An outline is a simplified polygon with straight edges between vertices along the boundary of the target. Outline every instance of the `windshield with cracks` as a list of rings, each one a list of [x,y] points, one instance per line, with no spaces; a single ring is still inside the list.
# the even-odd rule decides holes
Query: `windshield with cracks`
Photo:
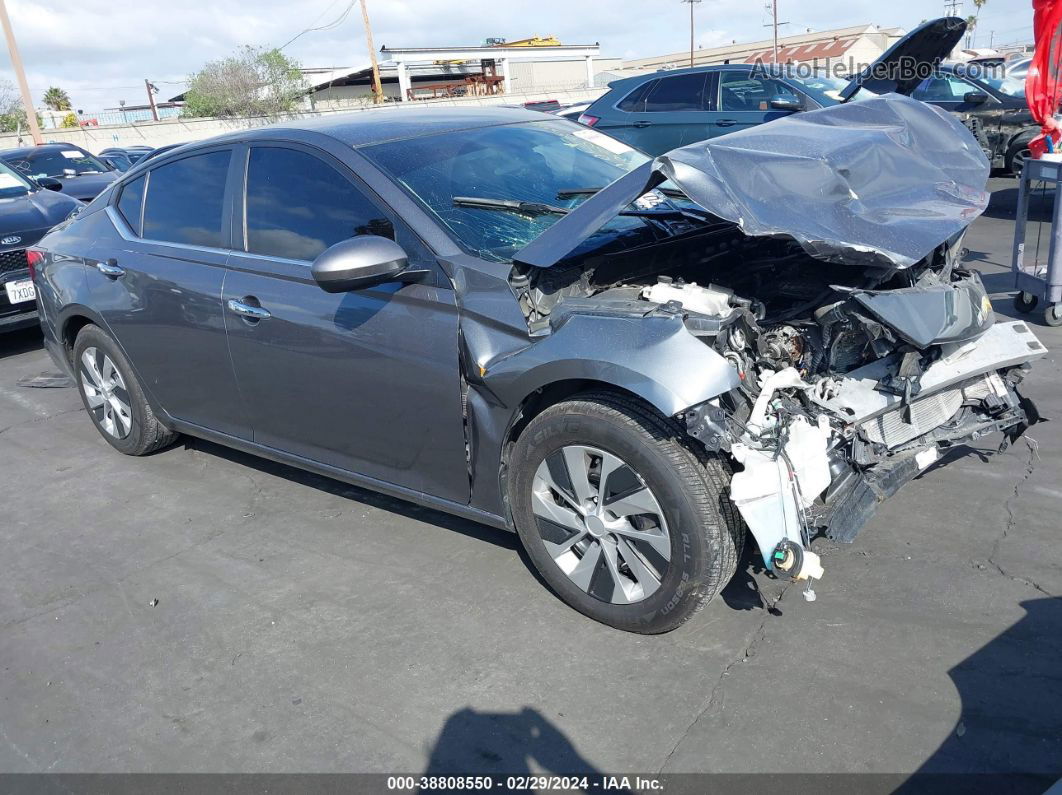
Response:
[[[603,187],[651,158],[606,135],[565,120],[548,119],[420,137],[370,146],[360,150],[430,210],[467,250],[483,258],[504,262],[588,196],[587,186]],[[598,234],[613,237],[647,226],[641,213],[617,216]]]

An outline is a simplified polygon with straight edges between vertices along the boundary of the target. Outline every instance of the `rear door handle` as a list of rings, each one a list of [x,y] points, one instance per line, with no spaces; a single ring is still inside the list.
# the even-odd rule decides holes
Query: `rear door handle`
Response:
[[[244,317],[255,320],[261,320],[270,318],[272,313],[258,306],[250,305],[234,299],[230,299],[227,303],[228,308],[232,311]]]
[[[728,119],[725,119],[716,121],[716,125],[720,127],[726,127],[733,126],[738,123],[736,120]]]
[[[124,275],[126,271],[118,265],[116,260],[112,258],[104,262],[97,262],[95,266],[99,272],[111,278],[116,279]]]
[[[642,128],[651,126],[653,122],[647,121],[635,121],[632,126],[638,128]]]

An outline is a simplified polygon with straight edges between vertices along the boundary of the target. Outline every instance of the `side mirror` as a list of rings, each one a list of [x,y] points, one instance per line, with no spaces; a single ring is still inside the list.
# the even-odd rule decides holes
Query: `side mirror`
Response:
[[[970,91],[965,94],[963,98],[964,103],[977,105],[978,104],[983,104],[989,100],[989,96],[987,93],[980,91]]]
[[[320,254],[312,263],[312,275],[319,287],[330,293],[341,293],[365,288],[397,279],[409,268],[406,252],[395,242],[385,237],[373,235],[360,235],[335,244]]]
[[[802,111],[804,108],[804,102],[795,96],[779,95],[770,99],[769,104],[770,109],[783,111],[794,112]]]
[[[54,191],[62,191],[63,183],[59,180],[55,178],[46,176],[41,176],[36,179],[36,181],[40,187]]]

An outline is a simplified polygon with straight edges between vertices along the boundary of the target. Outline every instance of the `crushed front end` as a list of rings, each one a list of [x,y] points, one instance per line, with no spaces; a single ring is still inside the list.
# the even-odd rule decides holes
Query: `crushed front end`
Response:
[[[809,542],[821,531],[836,540],[851,541],[881,502],[940,458],[942,450],[999,431],[1008,445],[1039,419],[1035,406],[1017,390],[1031,362],[1047,352],[1024,322],[997,322],[979,276],[962,264],[964,230],[987,206],[988,163],[976,141],[958,121],[938,109],[900,96],[888,95],[789,117],[670,152],[597,192],[516,255],[512,283],[533,335],[555,333],[572,314],[678,315],[688,331],[737,373],[711,397],[674,415],[706,450],[731,457],[737,466],[729,494],[754,535],[769,570],[809,582],[823,573]],[[641,197],[653,209],[648,231],[607,234],[606,220]]]

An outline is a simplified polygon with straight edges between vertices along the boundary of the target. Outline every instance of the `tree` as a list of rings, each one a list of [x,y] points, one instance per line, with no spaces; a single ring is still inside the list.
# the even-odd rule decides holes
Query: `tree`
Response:
[[[78,128],[80,125],[79,119],[75,113],[69,112],[61,119],[61,127],[66,128]]]
[[[185,98],[184,114],[190,116],[230,117],[253,116],[272,116],[291,111],[305,87],[299,64],[276,49],[267,50],[245,46],[232,56],[205,64],[200,71],[190,76]]]
[[[7,80],[0,79],[0,132],[14,132],[20,129],[27,129],[27,119],[20,95],[14,84]]]
[[[57,111],[68,111],[73,110],[69,96],[66,91],[56,86],[50,86],[43,95],[43,103],[47,108]]]

